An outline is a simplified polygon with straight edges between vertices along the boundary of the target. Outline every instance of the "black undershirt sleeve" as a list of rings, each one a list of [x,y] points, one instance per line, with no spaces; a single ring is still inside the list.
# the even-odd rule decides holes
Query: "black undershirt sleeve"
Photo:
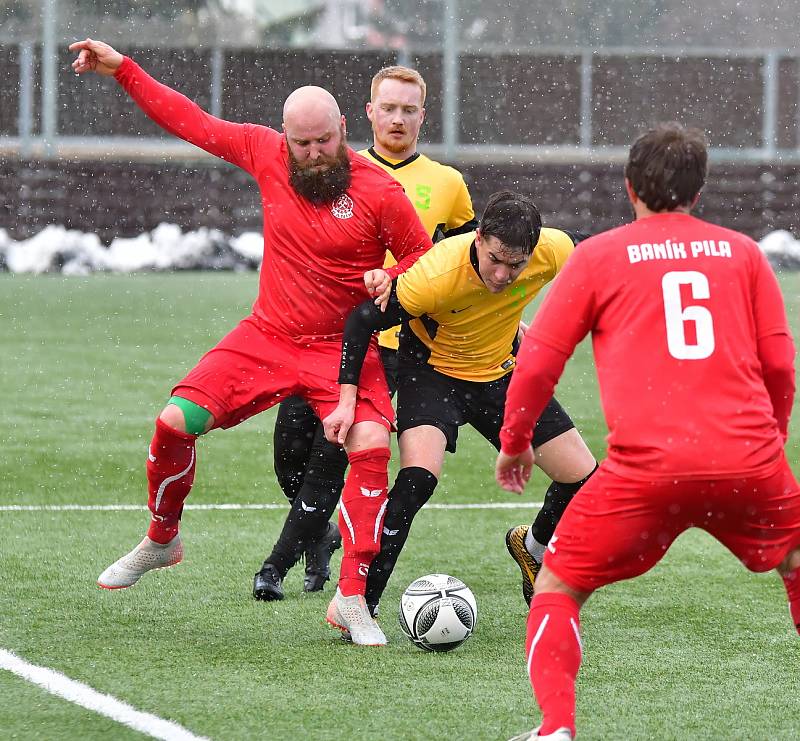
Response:
[[[444,238],[448,238],[454,236],[467,233],[473,231],[478,227],[478,220],[474,218],[459,226],[448,230],[444,232]]]
[[[571,239],[574,245],[576,245],[580,242],[592,236],[591,234],[585,232],[562,229],[563,232]]]
[[[380,308],[370,299],[351,310],[345,323],[339,376],[338,384],[358,384],[363,363],[372,337],[375,332],[391,328],[413,317],[402,306],[397,296],[397,279],[392,283],[392,291],[385,312],[381,312]]]

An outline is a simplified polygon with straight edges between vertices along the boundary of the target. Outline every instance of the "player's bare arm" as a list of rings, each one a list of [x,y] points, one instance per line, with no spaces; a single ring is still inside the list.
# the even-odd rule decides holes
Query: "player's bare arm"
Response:
[[[123,61],[123,55],[104,42],[93,40],[88,38],[83,41],[72,43],[68,49],[73,52],[77,51],[78,55],[72,64],[72,68],[77,75],[93,72],[105,76],[113,76]]]

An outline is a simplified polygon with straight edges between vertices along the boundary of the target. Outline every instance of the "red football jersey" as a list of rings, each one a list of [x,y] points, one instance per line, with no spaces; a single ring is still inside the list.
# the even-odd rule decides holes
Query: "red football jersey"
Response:
[[[587,333],[591,332],[602,403],[608,427],[608,468],[621,476],[641,480],[668,480],[672,478],[724,478],[762,473],[778,463],[783,445],[763,376],[757,349],[758,340],[771,335],[789,333],[782,297],[774,273],[755,242],[743,235],[685,214],[677,212],[650,216],[582,242],[567,263],[536,316],[522,346],[534,354],[536,345],[568,355]],[[530,411],[547,401],[538,399],[544,392],[525,377],[525,352],[523,348],[507,400],[503,447],[508,452],[520,452]]]
[[[387,270],[393,277],[402,272],[431,246],[431,241],[403,189],[390,175],[349,149],[353,177],[348,191],[331,204],[315,205],[295,192],[289,182],[288,153],[285,136],[270,128],[258,125],[234,123],[213,117],[183,95],[154,80],[127,56],[114,76],[145,113],[167,131],[249,172],[256,179],[261,193],[264,222],[264,256],[254,313],[279,332],[298,338],[341,334],[348,311],[369,297],[363,284],[364,271],[382,267],[387,249],[398,259],[398,264]]]

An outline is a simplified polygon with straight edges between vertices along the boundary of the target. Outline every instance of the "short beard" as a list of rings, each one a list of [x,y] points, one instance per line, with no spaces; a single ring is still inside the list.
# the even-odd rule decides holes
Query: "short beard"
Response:
[[[386,138],[377,140],[383,149],[394,154],[401,154],[407,150],[411,146],[413,139],[409,138],[399,142],[395,142],[387,136]]]
[[[351,183],[351,167],[345,140],[343,138],[337,150],[335,158],[324,158],[323,163],[328,165],[328,169],[321,171],[315,171],[309,166],[300,164],[294,156],[290,148],[288,149],[289,171],[290,184],[297,193],[315,205],[321,205],[332,202],[347,191]]]

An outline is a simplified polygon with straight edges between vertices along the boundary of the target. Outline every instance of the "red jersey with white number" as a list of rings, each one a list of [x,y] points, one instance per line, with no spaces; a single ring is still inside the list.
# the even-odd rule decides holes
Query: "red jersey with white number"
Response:
[[[341,334],[348,311],[369,297],[363,284],[363,272],[382,267],[387,249],[398,258],[398,265],[386,270],[393,277],[401,273],[431,246],[431,240],[401,187],[389,174],[349,149],[352,172],[351,188],[331,204],[315,205],[295,192],[289,182],[288,153],[285,136],[265,126],[235,123],[215,118],[184,96],[153,79],[127,56],[114,76],[147,115],[167,131],[249,172],[256,179],[261,193],[264,222],[264,252],[258,297],[252,310],[274,330],[298,339]]]
[[[705,222],[683,212],[652,215],[582,242],[564,268],[536,316],[524,340],[530,351],[537,342],[568,355],[587,333],[591,332],[602,403],[608,427],[608,468],[621,476],[642,480],[668,480],[672,478],[726,478],[765,473],[779,464],[783,445],[757,354],[757,340],[772,334],[790,334],[777,279],[755,242],[739,233]],[[514,438],[527,408],[538,405],[537,389],[523,382],[525,357],[521,357],[508,397],[503,449],[518,449]]]

